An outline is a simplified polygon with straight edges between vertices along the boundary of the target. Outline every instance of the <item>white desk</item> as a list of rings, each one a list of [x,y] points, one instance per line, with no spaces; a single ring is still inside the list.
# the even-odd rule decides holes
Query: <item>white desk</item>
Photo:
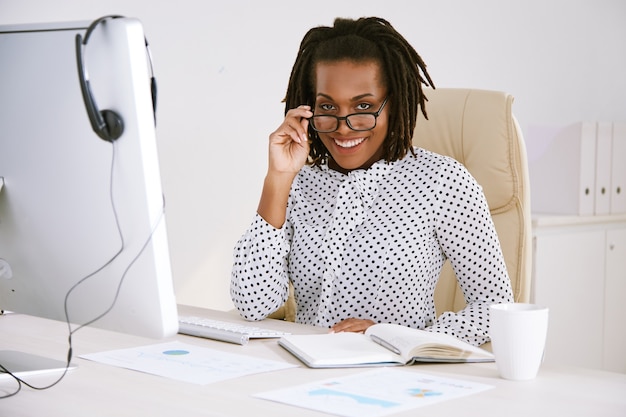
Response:
[[[36,391],[25,387],[17,396],[0,400],[0,416],[14,417],[29,416],[97,417],[148,416],[290,416],[329,416],[322,413],[254,398],[252,394],[316,380],[361,372],[365,369],[310,369],[303,367],[249,376],[204,386],[194,385],[80,359],[79,355],[107,350],[133,347],[162,342],[93,328],[85,328],[74,335],[74,361],[78,366],[58,385],[48,390]],[[507,417],[522,416],[626,416],[626,374],[573,368],[543,367],[535,381],[515,382],[499,379],[494,363],[484,364],[451,364],[419,365],[403,368],[412,371],[474,381],[494,385],[495,389],[403,413],[393,416],[444,416],[467,415]],[[20,315],[0,316],[0,349],[19,350],[64,360],[67,349],[67,326],[63,323]],[[299,364],[297,360],[278,345],[275,340],[253,341],[243,346],[178,335],[174,339],[211,348]],[[294,333],[309,333],[320,330],[292,323],[269,320],[258,325],[288,330]],[[238,321],[238,316],[228,313],[181,307],[181,311]],[[0,394],[13,390],[13,383],[1,382]],[[40,376],[31,382],[45,383],[47,377]]]

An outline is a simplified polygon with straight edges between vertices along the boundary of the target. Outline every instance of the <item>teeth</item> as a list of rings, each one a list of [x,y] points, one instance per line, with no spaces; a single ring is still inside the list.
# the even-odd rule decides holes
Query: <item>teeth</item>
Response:
[[[357,138],[359,139],[355,139],[346,141],[339,141],[335,140],[336,145],[345,148],[350,148],[358,145],[363,142],[366,138]]]

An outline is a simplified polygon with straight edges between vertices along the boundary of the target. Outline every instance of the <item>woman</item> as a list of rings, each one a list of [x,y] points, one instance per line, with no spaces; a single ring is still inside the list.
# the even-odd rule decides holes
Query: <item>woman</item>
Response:
[[[421,57],[384,18],[364,18],[356,20],[336,19],[333,27],[312,28],[304,37],[289,80],[284,121],[269,137],[269,164],[255,220],[235,247],[230,296],[243,318],[260,321],[281,306],[287,298],[289,283],[293,283],[297,307],[296,322],[327,327],[336,332],[347,331],[361,332],[374,323],[387,322],[451,334],[477,346],[488,341],[488,306],[493,303],[512,301],[512,290],[499,244],[482,190],[463,166],[452,159],[412,146],[412,138],[418,110],[426,114],[422,85],[433,85]],[[433,291],[445,258],[451,259],[468,306],[460,312],[447,312],[436,318]]]

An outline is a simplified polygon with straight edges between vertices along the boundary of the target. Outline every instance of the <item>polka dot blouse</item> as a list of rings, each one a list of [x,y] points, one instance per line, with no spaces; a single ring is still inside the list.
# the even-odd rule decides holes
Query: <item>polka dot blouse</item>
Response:
[[[252,223],[235,247],[231,284],[231,297],[240,314],[248,320],[260,320],[279,308],[287,298],[289,281],[293,283],[297,307],[296,322],[327,327],[351,317],[401,325],[451,334],[475,345],[488,341],[488,307],[491,303],[512,301],[512,291],[496,232],[481,188],[465,168],[455,160],[416,147],[417,158],[409,153],[404,159],[390,163],[379,161],[366,170],[355,170],[346,175],[328,168],[305,166],[295,178],[290,192],[286,223],[277,230],[257,214]],[[466,308],[459,312],[446,312],[437,319],[434,304],[434,290],[445,259],[450,259],[467,302]]]

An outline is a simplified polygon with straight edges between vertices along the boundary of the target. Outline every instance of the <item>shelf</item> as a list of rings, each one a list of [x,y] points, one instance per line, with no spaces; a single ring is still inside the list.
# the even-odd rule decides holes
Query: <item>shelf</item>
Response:
[[[565,215],[534,213],[532,215],[532,224],[533,228],[538,228],[572,226],[582,226],[597,225],[601,224],[606,225],[622,223],[626,223],[626,213],[610,215],[587,216]]]

